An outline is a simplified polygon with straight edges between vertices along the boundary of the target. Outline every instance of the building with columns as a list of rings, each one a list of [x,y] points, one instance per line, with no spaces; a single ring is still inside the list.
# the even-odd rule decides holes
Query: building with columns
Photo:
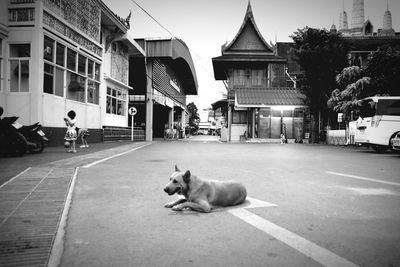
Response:
[[[197,95],[197,79],[194,64],[188,47],[182,40],[173,38],[146,38],[136,40],[145,51],[146,56],[144,60],[140,58],[133,58],[130,63],[133,66],[131,70],[132,81],[132,85],[135,89],[130,97],[129,105],[135,107],[138,111],[135,121],[135,126],[145,128],[145,139],[150,141],[154,138],[163,138],[167,129],[175,129],[184,135],[184,129],[187,124],[188,116],[186,109],[186,95]]]

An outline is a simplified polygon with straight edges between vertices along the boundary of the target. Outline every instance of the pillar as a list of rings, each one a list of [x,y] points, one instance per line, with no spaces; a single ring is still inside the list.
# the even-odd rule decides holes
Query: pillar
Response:
[[[232,110],[233,106],[229,105],[228,108],[228,134],[227,141],[230,142],[231,140],[231,134],[232,118]]]
[[[146,141],[152,141],[153,135],[153,96],[152,79],[151,81],[152,73],[152,62],[153,61],[149,60],[146,65],[147,79],[146,100],[146,128],[145,137]]]
[[[181,124],[183,135],[182,133],[182,138],[186,138],[186,130],[185,132],[186,126],[186,114],[185,110],[182,110],[181,113]]]

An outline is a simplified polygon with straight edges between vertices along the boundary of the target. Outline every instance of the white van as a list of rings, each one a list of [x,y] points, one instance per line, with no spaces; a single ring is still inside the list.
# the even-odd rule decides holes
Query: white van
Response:
[[[355,140],[356,144],[361,145],[372,146],[372,148],[379,152],[383,152],[390,148],[392,149],[392,144],[391,140],[400,132],[400,96],[391,96],[383,97],[373,96],[375,97],[370,97],[360,100],[360,116],[357,121]]]

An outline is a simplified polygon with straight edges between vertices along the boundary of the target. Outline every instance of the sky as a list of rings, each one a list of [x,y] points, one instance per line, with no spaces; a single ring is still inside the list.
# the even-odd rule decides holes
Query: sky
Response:
[[[231,42],[239,30],[244,18],[249,0],[102,0],[114,12],[125,19],[132,10],[130,29],[129,33],[133,38],[160,37],[171,37],[170,32],[175,36],[182,39],[188,46],[195,65],[198,84],[198,96],[188,96],[187,103],[194,102],[199,110],[211,107],[211,103],[219,100],[226,91],[223,81],[215,81],[213,72],[212,61],[213,57],[221,56],[221,46],[227,42]],[[347,12],[349,27],[351,26],[352,0],[250,0],[255,21],[261,34],[268,43],[285,42],[293,41],[290,37],[294,32],[307,26],[312,28],[329,29],[333,23],[339,28],[339,17],[343,9]],[[384,14],[388,5],[392,15],[392,27],[396,32],[400,32],[400,0],[364,0],[364,11],[365,19],[369,19],[374,27],[374,31],[382,27]],[[137,6],[135,2],[155,18],[167,31],[158,24]]]

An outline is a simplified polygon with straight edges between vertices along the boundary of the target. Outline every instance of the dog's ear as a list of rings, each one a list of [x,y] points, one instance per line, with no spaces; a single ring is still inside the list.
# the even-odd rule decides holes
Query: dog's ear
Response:
[[[191,174],[189,170],[187,170],[183,176],[183,181],[188,184],[190,181]]]
[[[176,172],[180,172],[180,170],[177,165],[176,163],[175,166],[175,170]]]

